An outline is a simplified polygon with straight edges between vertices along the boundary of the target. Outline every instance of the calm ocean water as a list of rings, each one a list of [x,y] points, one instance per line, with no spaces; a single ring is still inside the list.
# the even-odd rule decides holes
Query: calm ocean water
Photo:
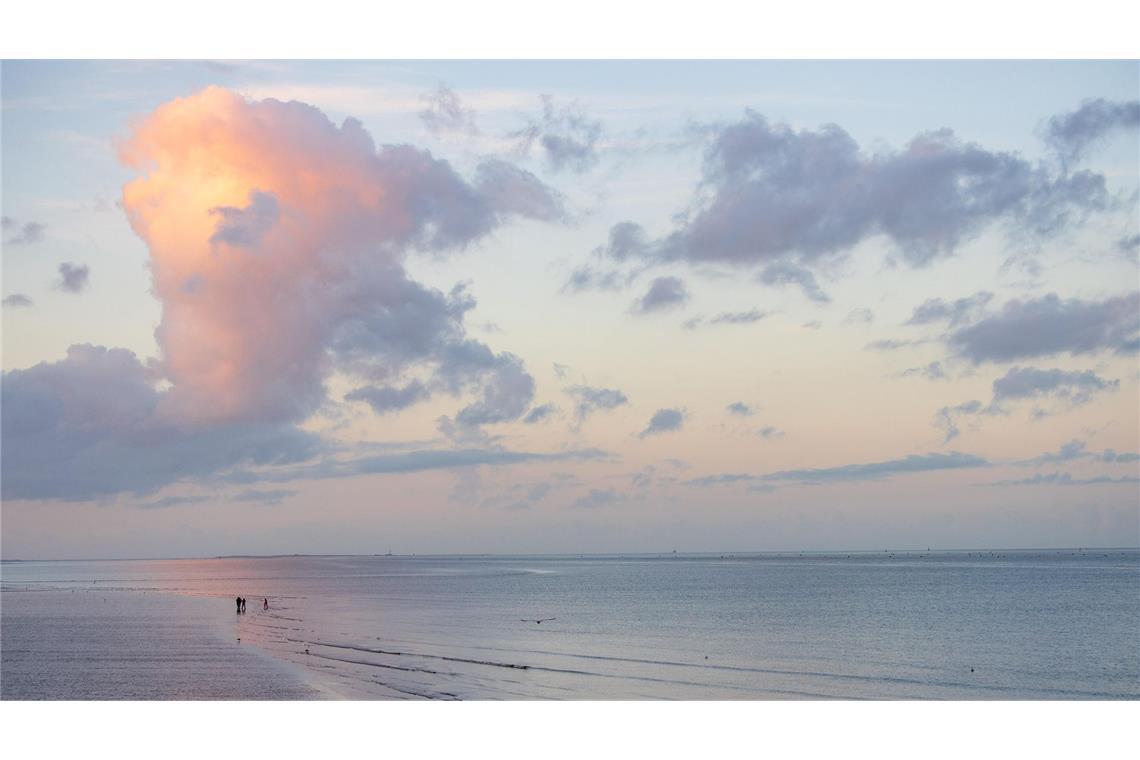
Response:
[[[675,699],[1140,699],[1140,553],[1135,550],[538,557],[304,557],[133,561],[4,562],[0,600],[0,687],[4,698],[218,698]],[[248,614],[235,615],[234,596],[248,597]]]

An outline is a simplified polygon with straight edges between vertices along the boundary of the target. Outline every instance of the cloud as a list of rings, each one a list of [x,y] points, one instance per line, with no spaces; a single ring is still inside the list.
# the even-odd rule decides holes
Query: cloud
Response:
[[[436,136],[452,133],[475,136],[478,132],[475,122],[475,112],[471,109],[464,108],[458,95],[441,82],[435,91],[421,96],[421,100],[425,103],[425,108],[419,112],[418,116],[429,132]]]
[[[571,508],[585,508],[589,509],[596,508],[612,504],[619,500],[619,494],[612,489],[598,490],[600,489],[592,489],[588,494],[581,497],[570,504]]]
[[[615,224],[610,228],[608,243],[603,247],[599,247],[594,250],[594,255],[604,259],[609,259],[622,263],[644,257],[649,250],[649,240],[647,234],[641,225],[628,221]]]
[[[611,410],[627,403],[629,398],[619,390],[581,385],[567,387],[565,393],[576,399],[575,414],[579,424],[597,410]]]
[[[513,451],[497,448],[455,448],[422,450],[355,457],[346,459],[329,456],[314,462],[274,468],[249,468],[231,471],[221,478],[231,484],[273,483],[303,480],[353,477],[365,475],[393,475],[484,466],[505,466],[536,462],[585,461],[605,459],[609,454],[598,449],[578,449],[552,453]]]
[[[809,300],[819,303],[826,303],[831,301],[830,297],[819,286],[812,271],[787,261],[777,261],[766,266],[759,275],[759,280],[763,283],[769,285],[785,285],[790,284],[799,286]]]
[[[1140,346],[1140,294],[1132,293],[1096,301],[1073,299],[1062,300],[1055,292],[1039,298],[1024,301],[1014,300],[1007,303],[1000,312],[948,333],[947,341],[958,353],[975,364],[986,362],[1001,362],[1066,353],[1074,356],[1109,351],[1119,354],[1135,354]]]
[[[172,495],[137,505],[142,509],[162,509],[193,504],[205,503],[214,500],[209,496],[184,496]]]
[[[900,374],[904,377],[919,375],[930,380],[937,380],[948,379],[940,361],[933,361],[923,367],[908,368]]]
[[[865,350],[892,351],[915,346],[928,342],[924,340],[890,339],[881,339],[869,342],[865,346]]]
[[[280,208],[276,198],[272,193],[252,189],[249,194],[249,203],[246,207],[228,206],[221,206],[210,209],[209,213],[220,218],[214,232],[208,240],[213,244],[223,243],[238,247],[255,247],[269,230],[277,223],[280,215]]]
[[[933,453],[922,455],[910,455],[903,458],[874,463],[852,464],[829,468],[788,470],[757,475],[742,473],[731,473],[709,476],[683,481],[684,485],[702,487],[748,483],[756,484],[748,489],[757,492],[767,492],[773,489],[772,482],[790,482],[813,485],[840,482],[876,480],[886,479],[898,475],[944,470],[988,467],[991,463],[979,457],[958,452],[952,452],[947,454]]]
[[[555,375],[559,379],[564,379],[569,371],[571,367],[555,362],[552,365],[552,369]]]
[[[124,188],[123,203],[133,228],[149,247],[155,291],[162,303],[162,320],[156,333],[161,351],[159,368],[172,387],[163,402],[170,414],[192,419],[296,422],[310,415],[325,399],[325,379],[334,371],[388,385],[412,368],[426,366],[436,375],[428,387],[454,394],[481,390],[494,396],[516,373],[518,363],[466,337],[462,319],[475,302],[461,287],[446,295],[408,279],[401,259],[411,251],[444,252],[464,249],[513,217],[552,219],[560,201],[531,175],[497,161],[482,164],[468,183],[446,162],[407,144],[377,147],[358,121],[348,118],[339,128],[317,109],[299,102],[250,101],[218,87],[164,104],[142,122],[122,148],[123,160],[142,174]],[[477,403],[465,418],[504,418]],[[224,256],[210,253],[219,244],[227,249]]]
[[[248,489],[230,497],[230,501],[242,503],[255,503],[265,505],[275,505],[280,503],[286,499],[296,495],[298,492],[294,490],[282,489],[270,489],[266,490]]]
[[[548,418],[558,411],[558,407],[550,402],[539,406],[533,407],[522,420],[524,424],[535,424]]]
[[[1104,380],[1091,371],[1065,371],[1058,369],[1045,370],[1028,367],[1014,367],[1001,377],[994,380],[992,386],[993,391],[991,401],[985,405],[979,400],[973,400],[954,406],[944,406],[935,413],[935,424],[945,432],[945,443],[961,434],[956,419],[965,416],[1008,414],[1008,402],[1018,402],[1029,399],[1053,398],[1062,402],[1061,408],[1072,408],[1089,402],[1097,393],[1116,390],[1119,386],[1119,380]],[[1050,413],[1043,409],[1035,408],[1034,417],[1040,418]]]
[[[1031,460],[1029,460],[1024,464],[1042,464],[1066,462],[1086,458],[1090,456],[1086,451],[1086,443],[1077,439],[1073,439],[1061,445],[1057,452],[1047,452]]]
[[[944,444],[959,436],[961,431],[957,424],[957,418],[961,416],[988,413],[980,400],[972,400],[958,405],[941,407],[935,414],[935,424],[944,430]]]
[[[708,319],[702,316],[697,316],[685,321],[682,326],[686,329],[695,329],[703,325],[713,326],[723,324],[739,325],[744,324],[753,324],[769,316],[771,312],[765,312],[758,309],[752,309],[747,311],[737,312],[722,312]]]
[[[6,498],[90,499],[120,492],[145,493],[182,480],[213,479],[307,462],[329,454],[329,444],[298,427],[328,400],[326,384],[334,375],[355,386],[354,395],[385,412],[429,392],[467,398],[454,423],[471,435],[481,425],[515,420],[533,400],[534,382],[517,356],[497,352],[467,335],[464,319],[476,302],[462,284],[445,293],[410,280],[403,261],[412,254],[442,255],[464,250],[514,218],[559,219],[560,197],[528,173],[499,160],[483,162],[469,182],[448,163],[410,145],[376,145],[358,121],[349,118],[338,127],[316,108],[297,102],[249,100],[219,87],[163,104],[136,125],[120,147],[121,160],[137,174],[123,189],[122,208],[149,252],[153,291],[162,306],[156,336],[160,354],[145,362],[120,349],[73,345],[66,359],[4,374],[3,492]],[[463,459],[429,453],[380,466],[412,468]],[[319,462],[309,466],[313,475],[365,466]],[[60,271],[78,290],[84,268]],[[506,462],[497,452],[479,461]]]
[[[638,437],[643,439],[649,436],[669,432],[681,430],[685,417],[685,412],[681,409],[658,409],[653,415],[645,428],[639,433]]]
[[[60,276],[58,287],[68,292],[77,294],[83,291],[87,285],[89,280],[89,268],[85,265],[79,265],[69,262],[64,262],[59,265],[58,269]]]
[[[526,127],[510,135],[518,141],[518,152],[529,155],[537,145],[551,171],[569,170],[578,173],[586,172],[598,162],[596,146],[603,133],[602,122],[587,117],[581,106],[576,103],[560,108],[555,107],[553,98],[548,95],[542,95],[542,117],[530,121]]]
[[[934,453],[923,455],[910,455],[904,458],[873,463],[844,465],[832,468],[788,470],[765,474],[762,479],[772,481],[788,481],[811,484],[878,479],[903,474],[943,470],[988,467],[990,463],[983,458],[958,452],[951,452],[946,454]]]
[[[1046,124],[1044,131],[1045,141],[1065,164],[1074,163],[1086,155],[1092,147],[1101,142],[1112,132],[1120,130],[1134,130],[1140,127],[1140,101],[1113,102],[1102,98],[1084,100],[1076,111],[1052,116]]]
[[[870,309],[864,308],[858,308],[850,311],[842,322],[845,324],[871,324],[874,320],[874,314]]]
[[[30,307],[34,305],[34,302],[27,296],[21,293],[13,293],[3,298],[2,305],[5,307]]]
[[[741,401],[737,401],[726,406],[726,411],[733,415],[746,417],[751,416],[755,413],[755,410],[750,406]]]
[[[757,435],[762,438],[767,440],[779,438],[783,437],[785,435],[783,431],[772,426],[765,426],[757,431]]]
[[[993,297],[993,292],[979,291],[971,296],[957,299],[951,303],[939,298],[930,299],[914,309],[912,315],[904,324],[909,325],[921,325],[946,322],[951,328],[970,322],[979,312],[983,310]]]
[[[1140,234],[1120,238],[1116,244],[1117,250],[1125,254],[1135,254],[1140,248]]]
[[[790,263],[800,267],[843,255],[870,238],[881,235],[891,242],[907,264],[921,267],[950,254],[991,224],[1005,223],[1020,237],[1053,235],[1093,211],[1107,209],[1109,200],[1104,176],[1086,171],[1056,174],[1043,165],[1034,165],[1016,153],[989,150],[975,143],[963,142],[948,128],[918,135],[901,150],[882,149],[870,153],[834,123],[812,131],[769,122],[764,116],[749,110],[739,122],[710,126],[700,188],[671,233],[647,245],[645,256],[659,262],[722,263],[748,267]],[[776,269],[769,275],[773,282],[797,282],[794,269]],[[809,297],[817,291],[805,285]]]
[[[1111,449],[1106,449],[1101,456],[1101,460],[1108,463],[1131,463],[1140,461],[1140,454],[1133,452],[1123,452],[1119,453]]]
[[[979,484],[985,486],[998,486],[1002,487],[1019,486],[1053,485],[1062,486],[1077,486],[1107,484],[1129,484],[1140,483],[1140,478],[1134,477],[1124,477],[1098,476],[1090,478],[1074,478],[1068,473],[1058,472],[1046,474],[1038,473],[1029,478],[1010,480],[1005,480]]]
[[[682,280],[675,277],[658,277],[652,281],[646,293],[632,305],[632,310],[636,313],[645,314],[672,309],[683,305],[688,299],[688,293]]]
[[[11,246],[28,245],[40,242],[45,237],[46,225],[36,222],[28,222],[20,226],[15,220],[5,216],[3,220],[3,230],[6,232],[19,228],[15,234],[6,238],[6,244]]]
[[[1066,400],[1074,406],[1089,402],[1096,393],[1107,390],[1119,389],[1119,380],[1105,380],[1091,371],[1066,371],[1058,369],[1045,370],[1029,367],[1015,367],[993,382],[993,403],[997,404],[1009,400],[1033,399],[1045,396],[1050,396]]]
[[[735,473],[726,473],[717,475],[703,477],[686,480],[681,483],[684,485],[694,487],[704,487],[724,485],[730,485],[742,482],[750,482],[758,479],[759,476],[749,474]]]
[[[156,374],[128,350],[75,344],[63,360],[4,372],[0,396],[3,446],[0,450],[2,498],[85,500],[125,492],[143,495],[182,480],[208,477],[236,467],[292,464],[310,459],[325,448],[315,435],[287,425],[259,423],[232,423],[207,426],[186,425],[161,414],[163,393],[156,389]]]
[[[615,291],[623,289],[633,282],[635,275],[615,270],[604,270],[586,265],[581,265],[573,270],[561,288],[562,293],[574,293],[592,290],[599,291]]]
[[[415,379],[402,387],[386,386],[366,386],[358,388],[345,395],[345,401],[362,401],[368,404],[376,414],[383,414],[404,409],[428,398],[430,393],[425,384]]]

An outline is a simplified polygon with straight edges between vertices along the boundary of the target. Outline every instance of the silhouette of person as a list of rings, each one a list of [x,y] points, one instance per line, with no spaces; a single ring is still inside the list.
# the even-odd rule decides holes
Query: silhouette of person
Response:
[[[266,597],[263,601],[263,610],[268,610],[269,608],[268,601]]]
[[[242,597],[241,602],[241,612],[244,614],[246,611],[246,599]]]
[[[241,607],[242,599],[238,596],[236,599],[236,608],[237,614],[241,614]]]

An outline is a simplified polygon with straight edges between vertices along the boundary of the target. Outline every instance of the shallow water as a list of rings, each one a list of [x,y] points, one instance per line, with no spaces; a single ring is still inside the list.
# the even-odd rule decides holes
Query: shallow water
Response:
[[[182,625],[216,632],[223,645],[184,670],[186,682],[155,697],[218,695],[240,698],[288,698],[323,693],[352,698],[526,699],[1134,699],[1140,697],[1140,552],[1133,550],[1039,552],[896,553],[538,557],[303,557],[97,562],[23,562],[2,564],[3,640],[0,674],[4,698],[29,698],[59,682],[82,683],[73,696],[107,698],[130,688],[130,679],[115,676],[138,667],[100,632],[128,627],[143,646],[180,656],[197,641]],[[23,660],[28,638],[79,620],[89,630],[74,655],[83,666],[63,677],[57,659]],[[209,659],[253,646],[293,669],[233,682],[233,668]],[[47,610],[102,593],[121,600],[108,617],[85,603],[71,615],[53,616]],[[199,598],[161,607],[154,625],[128,625],[143,609],[136,600]],[[246,616],[233,614],[237,594],[250,599]],[[47,637],[65,650],[71,639],[52,632]]]

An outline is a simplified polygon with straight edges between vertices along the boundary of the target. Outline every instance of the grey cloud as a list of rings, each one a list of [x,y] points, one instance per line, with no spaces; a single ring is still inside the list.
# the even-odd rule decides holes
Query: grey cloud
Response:
[[[1001,312],[949,333],[946,341],[963,356],[976,364],[984,362],[1000,362],[1065,353],[1078,355],[1109,351],[1119,354],[1135,354],[1140,346],[1140,292],[1107,298],[1104,302],[1073,299],[1062,300],[1054,292],[1040,298],[1025,301],[1013,300],[1005,304]]]
[[[1104,380],[1091,371],[1066,371],[1058,369],[1045,370],[1028,367],[1013,367],[1004,376],[993,381],[993,400],[996,405],[1004,401],[1051,396],[1067,400],[1074,406],[1086,403],[1098,392],[1119,389],[1119,380]]]
[[[505,466],[537,462],[582,461],[605,459],[610,455],[598,449],[581,449],[552,453],[511,451],[497,448],[457,448],[447,449],[421,450],[344,459],[327,458],[314,463],[274,468],[248,469],[235,471],[224,476],[224,481],[236,484],[249,484],[261,482],[287,482],[301,480],[338,478],[365,475],[394,475],[428,471],[457,469],[481,466]]]
[[[1140,454],[1133,452],[1123,452],[1119,453],[1112,449],[1106,449],[1101,456],[1102,461],[1110,463],[1131,463],[1140,461]]]
[[[1029,399],[1054,398],[1071,407],[1089,402],[1096,393],[1114,390],[1119,387],[1119,380],[1104,380],[1091,371],[1065,371],[1057,369],[1044,370],[1027,367],[1014,367],[1001,377],[994,380],[992,400],[987,405],[978,400],[973,400],[954,406],[944,406],[935,413],[935,424],[944,430],[946,443],[960,434],[957,419],[964,416],[989,415],[999,415],[1008,413],[1005,404]],[[1046,416],[1047,412],[1038,408],[1035,413],[1036,417]]]
[[[870,309],[864,308],[858,308],[850,311],[842,322],[845,324],[871,324],[874,320],[874,314]]]
[[[546,419],[550,416],[558,411],[558,407],[550,402],[533,408],[530,411],[523,419],[523,424],[535,424]]]
[[[823,324],[818,320],[813,320],[808,322],[803,323],[802,327],[806,329],[810,329],[815,330],[820,328]]]
[[[1073,163],[1085,156],[1093,146],[1102,141],[1113,131],[1135,129],[1140,126],[1140,101],[1113,102],[1102,98],[1085,100],[1076,111],[1052,116],[1045,125],[1044,136],[1047,143],[1065,164]]]
[[[703,325],[711,326],[723,324],[729,324],[736,325],[757,323],[771,314],[755,308],[744,312],[722,312],[707,319],[701,315],[685,321],[682,326],[688,329],[695,329]]]
[[[1109,484],[1129,484],[1140,483],[1140,478],[1134,477],[1122,477],[1098,476],[1090,478],[1074,478],[1069,473],[1060,472],[1045,474],[1038,473],[1030,478],[998,481],[980,484],[984,486],[998,486],[1002,487],[1019,486],[1053,485],[1062,486],[1075,486]]]
[[[625,288],[632,282],[634,275],[615,270],[603,270],[586,265],[581,265],[573,270],[560,290],[565,293],[574,293],[591,290],[602,291],[616,291]]]
[[[89,280],[89,268],[85,265],[79,265],[69,262],[64,262],[59,265],[58,269],[60,277],[58,285],[59,288],[68,292],[77,294],[83,291]]]
[[[482,398],[460,410],[456,416],[456,420],[460,425],[471,426],[508,422],[518,419],[525,411],[533,399],[535,391],[534,379],[524,369],[521,359],[511,354],[501,354],[495,357],[495,367],[484,384]]]
[[[705,153],[702,190],[673,232],[652,246],[654,257],[664,261],[720,262],[749,266],[799,258],[802,265],[845,252],[873,236],[883,235],[893,242],[907,263],[920,267],[949,254],[988,225],[1004,220],[1017,228],[1019,234],[1043,235],[1056,233],[1078,216],[1107,207],[1108,199],[1104,176],[1084,172],[1055,175],[1043,166],[1034,166],[1016,153],[993,151],[962,141],[945,129],[918,135],[902,149],[866,153],[847,132],[832,123],[814,131],[773,124],[750,110],[741,121],[710,129],[713,138]]]
[[[83,500],[127,492],[142,496],[178,481],[210,477],[239,466],[289,464],[311,459],[324,447],[315,435],[288,426],[250,423],[187,429],[166,420],[161,411],[165,396],[154,387],[154,374],[127,350],[75,344],[63,360],[4,373],[0,393],[3,446],[0,450],[2,498]]]
[[[934,453],[923,455],[910,455],[904,458],[873,463],[844,465],[838,467],[779,471],[761,476],[765,481],[789,481],[810,484],[878,479],[885,478],[895,475],[942,470],[988,467],[990,463],[983,458],[958,452]]]
[[[759,276],[761,282],[768,285],[783,285],[790,284],[799,286],[809,300],[819,303],[826,303],[831,301],[830,297],[819,286],[814,276],[810,270],[787,261],[778,261],[770,264],[763,269]]]
[[[46,225],[36,222],[28,222],[19,227],[19,231],[14,235],[7,238],[6,244],[12,246],[27,245],[39,242],[45,237]],[[4,230],[8,230],[18,227],[17,223],[9,217],[3,217],[4,222],[3,226]]]
[[[389,386],[365,386],[354,390],[345,395],[345,401],[361,401],[367,403],[375,413],[380,414],[402,410],[428,398],[431,394],[422,381],[415,380],[401,387]]]
[[[909,368],[900,374],[904,377],[918,375],[930,380],[940,380],[948,378],[940,361],[933,361],[923,367]]]
[[[971,296],[957,299],[952,302],[948,302],[940,298],[929,299],[914,309],[912,316],[903,324],[910,325],[921,325],[935,323],[947,322],[950,327],[956,327],[972,320],[977,314],[983,310],[993,297],[993,292],[979,291]]]
[[[967,402],[953,406],[944,406],[935,413],[935,424],[943,429],[945,435],[944,439],[946,443],[960,435],[960,429],[957,424],[957,417],[965,415],[974,415],[983,413],[985,408],[980,400],[972,400]]]
[[[866,344],[865,349],[869,350],[888,351],[892,351],[923,344],[928,341],[922,340],[890,339],[883,339],[870,342]]]
[[[703,477],[682,481],[682,485],[694,487],[704,487],[724,485],[731,485],[743,482],[751,482],[757,480],[758,476],[749,474],[735,473],[727,473],[716,475]]]
[[[296,495],[298,492],[294,490],[282,489],[268,489],[264,490],[254,489],[247,489],[231,497],[230,501],[242,503],[254,503],[266,505],[275,505],[280,503],[286,499]]]
[[[678,430],[682,428],[685,417],[684,411],[680,409],[659,409],[654,413],[646,427],[641,432],[638,437],[643,439],[649,436]]]
[[[737,401],[726,406],[726,410],[731,414],[738,416],[752,416],[756,411],[751,407],[743,402]]]
[[[474,185],[495,212],[504,216],[516,215],[525,218],[549,222],[565,220],[566,216],[563,197],[533,174],[511,163],[500,160],[486,160],[477,167]]]
[[[556,109],[552,96],[542,95],[543,114],[539,119],[531,121],[527,126],[509,136],[519,140],[520,152],[530,153],[536,143],[541,149],[548,167],[555,172],[567,169],[580,173],[591,169],[598,161],[596,146],[604,130],[600,121],[587,117],[581,106],[575,103]]]
[[[552,368],[554,373],[557,378],[561,379],[565,378],[566,374],[569,372],[570,368],[569,366],[561,364],[556,362],[552,364]]]
[[[2,305],[5,307],[30,307],[34,305],[33,300],[21,293],[13,293],[3,298]]]
[[[644,314],[672,309],[683,305],[688,299],[688,294],[683,281],[675,277],[658,277],[653,280],[644,296],[637,300],[632,307],[633,312]]]
[[[420,97],[425,103],[425,108],[419,112],[418,116],[430,133],[437,136],[448,133],[456,133],[475,136],[478,132],[475,122],[475,112],[471,109],[464,108],[458,95],[441,82],[435,91]]]
[[[616,502],[619,498],[618,493],[611,489],[602,490],[596,489],[592,489],[588,494],[581,497],[574,501],[570,506],[573,508],[596,508],[608,505]]]
[[[765,426],[757,431],[757,435],[762,438],[767,440],[779,438],[783,437],[785,435],[783,431],[772,426]]]
[[[198,496],[182,496],[172,495],[137,505],[142,509],[163,509],[167,508],[194,504],[205,503],[213,500],[213,497],[197,495]]]
[[[627,221],[616,224],[611,227],[607,245],[593,250],[596,256],[621,262],[644,257],[649,249],[648,237],[641,225]]]
[[[1117,249],[1121,252],[1127,254],[1133,254],[1140,250],[1140,234],[1122,238],[1116,242]]]
[[[611,410],[628,402],[627,396],[619,390],[579,385],[567,387],[565,392],[577,401],[575,409],[576,417],[579,423],[583,421],[596,410]]]
[[[210,239],[211,244],[223,243],[239,247],[252,247],[258,245],[266,234],[276,225],[281,213],[277,198],[274,194],[253,189],[249,194],[249,204],[245,207],[217,207],[210,209],[210,214],[221,217],[214,232]]]
[[[1066,462],[1086,458],[1090,456],[1086,451],[1086,443],[1078,439],[1073,439],[1061,445],[1057,452],[1047,452],[1024,463],[1025,464],[1045,464]]]

